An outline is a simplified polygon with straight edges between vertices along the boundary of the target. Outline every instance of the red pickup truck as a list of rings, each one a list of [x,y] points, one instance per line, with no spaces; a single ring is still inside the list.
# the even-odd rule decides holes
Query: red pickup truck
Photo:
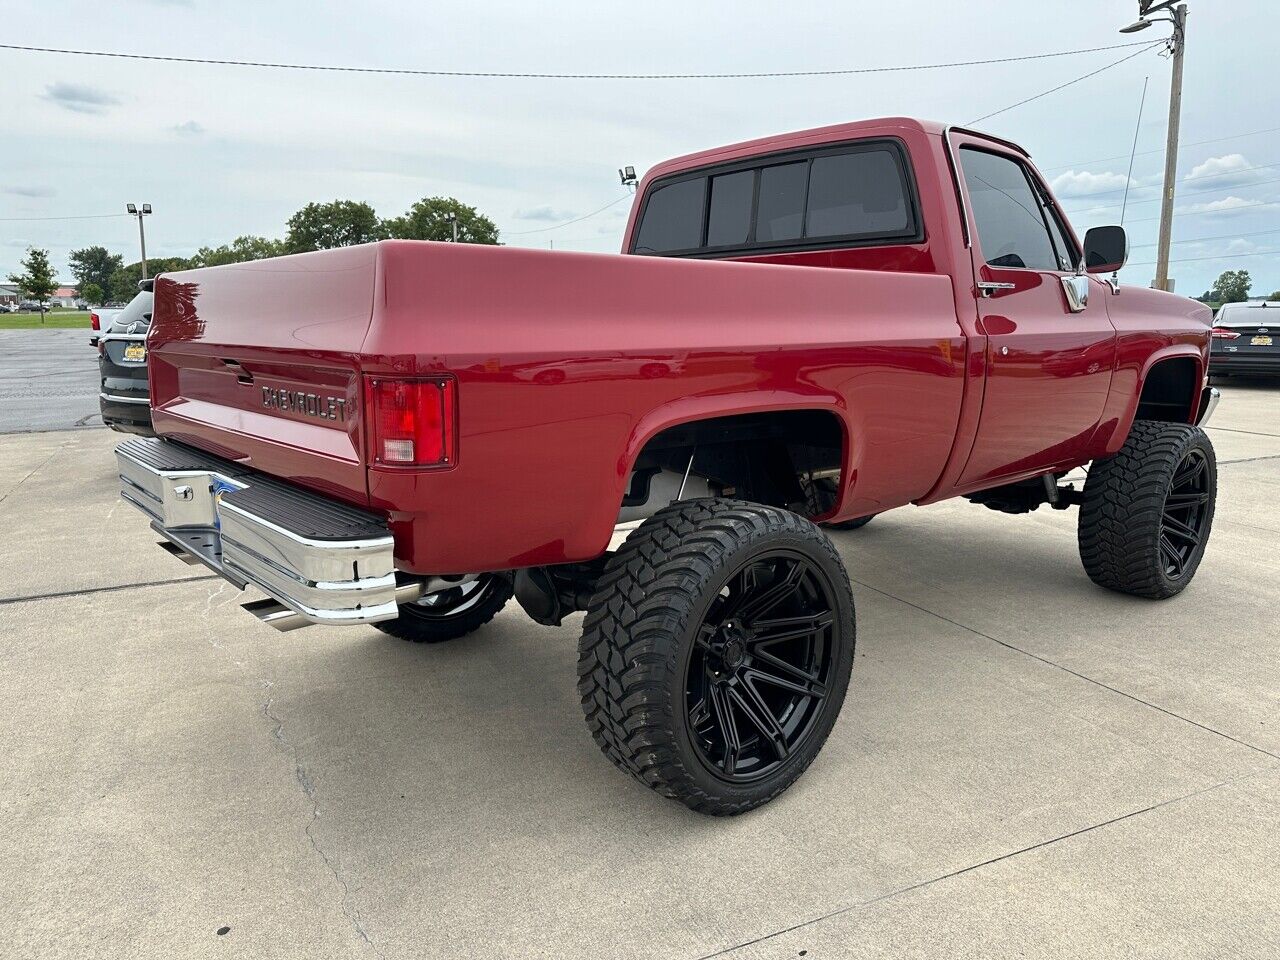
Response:
[[[825,530],[855,528],[883,510],[961,496],[1004,513],[1079,506],[1079,546],[1086,574],[1102,587],[1157,599],[1177,594],[1193,578],[1211,528],[1216,490],[1215,453],[1201,428],[1218,395],[1205,385],[1212,315],[1197,302],[1108,280],[1128,254],[1121,227],[1094,228],[1080,241],[1024,149],[977,131],[897,118],[838,125],[720,148],[662,163],[640,183],[621,256],[395,241],[161,276],[148,341],[155,439],[130,439],[118,448],[123,497],[143,510],[168,551],[267,595],[246,607],[274,627],[364,623],[413,641],[450,641],[485,625],[513,596],[532,618],[548,625],[585,610],[577,683],[589,727],[607,757],[645,784],[704,813],[735,814],[777,797],[811,763],[834,724],[848,685],[855,637],[854,601],[842,563]],[[1082,491],[1061,481],[1068,470],[1092,463]]]

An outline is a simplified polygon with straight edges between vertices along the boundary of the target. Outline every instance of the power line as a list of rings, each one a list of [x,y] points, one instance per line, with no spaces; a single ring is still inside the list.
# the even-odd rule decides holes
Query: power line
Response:
[[[247,61],[171,56],[9,44],[0,44],[0,48],[17,51],[178,63],[294,70],[438,77],[581,80],[585,79],[614,80],[742,79],[829,76],[940,69],[1057,58],[1139,46],[1149,46],[1143,42],[1129,42],[1119,44],[1020,56],[928,64],[794,71],[682,74],[611,74],[430,70],[399,68],[385,68]]]
[[[1179,141],[1179,148],[1241,139],[1253,136],[1280,131],[1280,127],[1273,127],[1248,132],[1196,141]],[[1049,172],[1077,166],[1085,166],[1120,159],[1127,159],[1127,154],[1109,157],[1075,162],[1040,168],[1042,172]],[[1163,153],[1164,149],[1157,149],[1146,151],[1141,151],[1134,155],[1143,156]]]
[[[1169,263],[1177,263],[1235,259],[1245,257],[1272,255],[1280,254],[1280,249],[1211,256],[1183,258],[1170,260]],[[1152,265],[1156,261],[1147,261],[1127,264],[1125,266]]]
[[[1224,239],[1238,239],[1248,237],[1280,233],[1280,229],[1265,230],[1208,237],[1190,238],[1171,241],[1172,243],[1179,244],[1201,242]],[[1157,244],[1144,244],[1132,245],[1130,249],[1138,249],[1157,246]]]
[[[546,232],[586,220],[599,214],[621,202],[632,198],[633,194],[628,193],[585,215],[550,226],[522,231],[504,231],[506,236],[518,236]]]
[[[1210,179],[1233,176],[1246,172],[1262,169],[1272,169],[1280,166],[1280,162],[1269,162],[1234,169],[1217,173],[1183,177],[1178,183],[1187,183]],[[1112,189],[1075,194],[1065,197],[1068,201],[1098,196],[1112,195],[1125,192],[1126,188]],[[1158,184],[1150,184],[1146,185],[1135,185],[1134,189],[1148,189],[1157,188]]]
[[[1243,190],[1273,183],[1280,182],[1280,178],[1273,178],[1244,184],[1231,185],[1227,187],[1212,185],[1206,189],[1182,191],[1182,195],[1198,195],[1210,193],[1225,189],[1230,190]],[[1065,212],[1079,212],[1090,209],[1109,208],[1120,206],[1120,203],[1112,202],[1111,203],[1093,204],[1087,207],[1069,209]],[[1160,197],[1131,201],[1136,204],[1158,202],[1163,198]]]
[[[61,220],[98,219],[130,216],[126,213],[112,213],[114,214],[90,215],[64,216],[38,217],[24,217],[0,218],[0,222],[48,221]]]
[[[1156,43],[1144,45],[1142,49],[1104,66],[1037,94],[1014,103],[968,122],[970,126],[986,120],[1018,107],[1034,101],[1099,74],[1160,46],[1164,46],[1166,42],[1162,40]]]
[[[1206,210],[1188,211],[1175,211],[1176,217],[1186,217],[1213,214],[1228,214],[1244,208],[1260,206],[1280,206],[1276,201],[1256,201],[1234,205],[1230,207]],[[1129,220],[1129,223],[1151,222],[1160,219],[1158,216],[1133,220]]]

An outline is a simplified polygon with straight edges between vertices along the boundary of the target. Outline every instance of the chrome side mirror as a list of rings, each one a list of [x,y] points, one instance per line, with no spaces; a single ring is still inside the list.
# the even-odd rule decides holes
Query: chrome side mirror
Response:
[[[1115,272],[1122,268],[1127,260],[1129,250],[1126,232],[1122,226],[1108,226],[1094,227],[1088,230],[1084,239],[1083,267],[1090,274]]]
[[[1068,309],[1074,313],[1082,312],[1087,306],[1089,295],[1089,277],[1083,273],[1069,276],[1063,276],[1061,280],[1066,297]]]

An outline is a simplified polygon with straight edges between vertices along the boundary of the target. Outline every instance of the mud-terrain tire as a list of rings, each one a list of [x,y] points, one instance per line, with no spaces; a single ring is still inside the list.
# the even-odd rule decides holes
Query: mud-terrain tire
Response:
[[[1202,429],[1190,425],[1136,420],[1123,448],[1114,456],[1094,462],[1089,471],[1079,515],[1078,536],[1080,555],[1087,574],[1097,584],[1111,590],[1156,599],[1168,598],[1182,591],[1195,575],[1211,530],[1216,498],[1216,458],[1212,444]]]
[[[856,613],[844,565],[827,536],[810,521],[786,510],[736,500],[700,499],[671,504],[638,527],[608,563],[587,611],[579,649],[578,688],[588,727],[603,752],[614,764],[647,786],[704,814],[735,815],[766,803],[785,791],[815,759],[837,718],[847,690],[854,651]]]
[[[394,619],[372,624],[384,633],[415,643],[436,643],[449,641],[468,635],[493,619],[513,595],[511,580],[503,576],[487,574],[474,581],[475,587],[466,584],[399,607],[400,615]]]

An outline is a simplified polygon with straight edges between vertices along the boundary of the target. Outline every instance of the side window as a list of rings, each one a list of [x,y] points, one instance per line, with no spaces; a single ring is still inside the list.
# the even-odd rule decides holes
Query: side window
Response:
[[[802,235],[808,168],[808,162],[801,162],[768,167],[761,170],[755,237],[757,243],[799,239]]]
[[[750,228],[755,175],[753,171],[747,170],[713,177],[711,181],[711,197],[707,236],[707,246],[712,247],[744,244],[748,240]]]
[[[1056,271],[1062,269],[1049,230],[1039,196],[1034,190],[1022,165],[1008,157],[962,146],[961,161],[985,263],[999,267],[1019,267]]]
[[[896,155],[885,149],[815,157],[813,161],[808,194],[805,236],[811,238],[861,234],[882,235],[914,233],[913,215]]]
[[[1059,262],[1059,269],[1063,271],[1074,271],[1080,256],[1060,220],[1059,216],[1055,211],[1041,191],[1037,190],[1037,194],[1041,197],[1043,214],[1049,226],[1052,240]]]
[[[701,177],[664,186],[654,191],[648,198],[635,247],[637,253],[658,253],[695,248],[702,244],[702,228],[705,203],[706,179]]]

